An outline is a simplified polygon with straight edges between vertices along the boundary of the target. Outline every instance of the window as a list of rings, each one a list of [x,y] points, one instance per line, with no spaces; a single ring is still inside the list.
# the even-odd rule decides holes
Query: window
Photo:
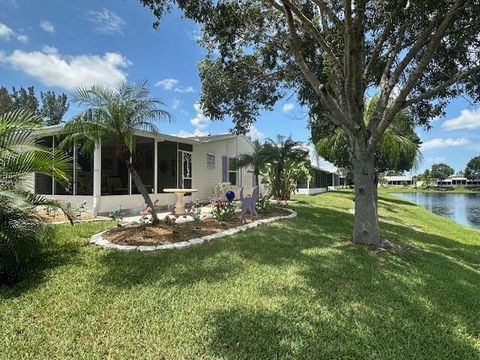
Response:
[[[235,159],[234,158],[230,158],[228,159],[229,161],[229,182],[233,185],[238,185],[237,182],[237,176],[238,172],[236,168],[234,167],[234,163]]]
[[[215,155],[207,153],[207,169],[215,169]]]

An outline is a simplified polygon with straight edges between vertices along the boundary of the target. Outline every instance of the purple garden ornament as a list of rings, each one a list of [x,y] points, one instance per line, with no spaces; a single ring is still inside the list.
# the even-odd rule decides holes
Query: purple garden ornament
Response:
[[[232,191],[227,191],[225,194],[226,199],[230,202],[232,202],[235,198],[235,193]]]

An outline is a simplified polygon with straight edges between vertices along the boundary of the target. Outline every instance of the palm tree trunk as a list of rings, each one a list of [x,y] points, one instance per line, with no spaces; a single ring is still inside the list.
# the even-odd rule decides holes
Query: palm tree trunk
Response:
[[[158,224],[160,220],[159,219],[153,203],[138,173],[134,167],[130,160],[125,160],[125,163],[128,169],[132,176],[132,178],[137,188],[140,192],[144,200],[146,205],[152,209],[151,214],[151,215],[153,219],[153,224]]]

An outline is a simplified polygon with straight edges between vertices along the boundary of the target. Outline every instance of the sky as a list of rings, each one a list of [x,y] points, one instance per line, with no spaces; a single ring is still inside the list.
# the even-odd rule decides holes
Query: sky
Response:
[[[124,80],[132,82],[148,81],[152,95],[161,99],[174,119],[172,123],[158,123],[161,133],[185,136],[226,133],[233,126],[230,120],[211,122],[202,112],[198,105],[201,89],[197,65],[206,53],[197,42],[200,29],[195,23],[182,18],[177,11],[164,17],[158,29],[154,30],[152,24],[155,20],[150,11],[135,0],[88,0],[76,1],[54,0],[0,0],[0,85],[9,88],[34,86],[37,92],[49,90],[69,93],[75,86],[98,84],[111,85]],[[463,97],[452,100],[446,111],[446,116],[435,120],[431,131],[417,130],[423,142],[422,151],[423,159],[415,173],[419,172],[437,162],[445,162],[458,171],[463,170],[470,158],[480,155],[480,104],[473,104]],[[273,111],[263,111],[249,134],[254,138],[274,138],[277,134],[290,135],[296,140],[308,142],[307,111],[299,105],[294,97],[290,96],[279,101]],[[80,111],[72,105],[65,117],[66,121]]]

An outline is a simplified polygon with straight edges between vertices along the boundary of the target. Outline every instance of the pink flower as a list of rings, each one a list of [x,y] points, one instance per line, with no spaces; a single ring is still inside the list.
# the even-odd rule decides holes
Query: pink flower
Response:
[[[144,210],[148,212],[147,213],[151,212],[152,210],[152,208],[150,207],[148,207]]]

